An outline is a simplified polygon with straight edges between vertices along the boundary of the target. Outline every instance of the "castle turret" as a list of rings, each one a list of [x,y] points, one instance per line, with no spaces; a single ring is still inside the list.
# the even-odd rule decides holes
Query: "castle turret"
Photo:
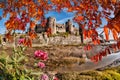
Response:
[[[51,28],[52,32],[51,30],[52,34],[56,34],[56,18],[52,17],[49,17],[47,23],[48,21],[47,26]]]
[[[70,18],[66,23],[66,32],[72,33],[74,30],[72,23],[70,20]]]

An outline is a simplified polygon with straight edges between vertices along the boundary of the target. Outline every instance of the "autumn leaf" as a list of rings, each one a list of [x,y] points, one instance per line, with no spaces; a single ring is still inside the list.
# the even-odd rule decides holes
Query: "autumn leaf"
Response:
[[[5,5],[3,5],[5,4],[0,2],[0,8],[4,8]]]
[[[88,36],[88,31],[87,30],[83,30],[83,35],[85,40]]]
[[[88,25],[91,26],[93,24],[92,21],[89,21]]]
[[[27,36],[24,40],[23,45],[28,47],[32,47],[32,40],[28,37]]]
[[[88,38],[91,38],[93,34],[93,30],[91,29],[89,30],[88,31]]]
[[[113,35],[114,40],[118,40],[118,33],[117,32],[114,28],[111,30]]]
[[[92,46],[89,44],[87,44],[84,48],[84,50],[88,50],[88,51],[92,49]]]
[[[116,0],[111,0],[111,2],[116,3],[118,1]]]
[[[69,9],[66,11],[71,12],[73,11],[73,8],[67,8]]]
[[[107,42],[109,39],[109,28],[106,26],[104,26],[104,31]]]
[[[31,32],[28,32],[29,37],[30,35],[30,39],[32,39],[32,40],[36,38],[37,36],[37,35],[34,31],[30,31]]]
[[[109,47],[105,48],[105,51],[107,54],[111,54],[111,52],[109,48],[107,48]]]
[[[80,4],[80,7],[83,9],[86,7],[82,4]]]
[[[93,41],[94,45],[100,44],[100,40],[98,39],[96,39]]]
[[[5,36],[8,40],[9,41],[13,41],[13,35],[12,37],[10,30],[9,32],[5,34]]]
[[[80,21],[84,19],[84,17],[82,16],[78,16],[73,19],[76,21]]]
[[[30,27],[32,30],[35,26],[36,25],[34,21],[31,21],[30,23]]]
[[[29,17],[25,17],[25,21],[26,23],[30,22],[30,18]]]
[[[113,28],[115,28],[117,32],[120,32],[120,28],[119,24],[113,24]]]

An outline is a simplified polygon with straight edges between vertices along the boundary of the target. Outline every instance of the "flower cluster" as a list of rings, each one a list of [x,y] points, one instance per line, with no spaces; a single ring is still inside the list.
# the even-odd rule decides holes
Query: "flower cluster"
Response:
[[[47,53],[40,50],[36,50],[38,51],[35,51],[34,55],[36,55],[34,56],[42,60],[47,60],[48,56],[48,54]]]
[[[41,76],[41,80],[49,80],[49,78],[47,74],[42,74]],[[53,76],[52,80],[60,80],[55,76]]]
[[[45,67],[45,64],[42,62],[38,62],[37,66],[38,64],[38,67],[43,68]]]
[[[46,61],[48,58],[48,54],[45,52],[41,50],[37,50],[34,52],[34,56],[39,59],[42,60],[41,62],[40,60],[37,64],[38,67],[42,69],[45,68],[45,65],[42,61]],[[49,78],[47,74],[42,74],[41,76],[41,80],[49,80]],[[55,76],[54,75],[53,80],[57,80],[59,79]]]
[[[48,57],[48,54],[46,52],[39,50],[38,50],[34,52],[34,56],[39,59],[46,61]],[[42,62],[38,62],[37,66],[40,68],[44,68],[45,66],[46,65]]]
[[[48,78],[47,74],[43,74],[42,76],[41,74],[41,80],[49,80],[49,76]]]

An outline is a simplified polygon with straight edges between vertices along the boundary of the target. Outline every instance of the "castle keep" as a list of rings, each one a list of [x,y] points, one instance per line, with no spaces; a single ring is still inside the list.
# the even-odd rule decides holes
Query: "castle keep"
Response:
[[[40,23],[39,25],[38,23],[35,28],[36,33],[46,32],[48,30],[46,29],[50,27],[52,31],[51,30],[52,34],[53,34],[65,32],[67,32],[71,34],[75,34],[78,33],[78,29],[74,26],[70,20],[69,20],[63,24],[60,24],[56,23],[56,18],[52,17],[48,17],[47,20],[46,26],[45,27],[41,27]]]

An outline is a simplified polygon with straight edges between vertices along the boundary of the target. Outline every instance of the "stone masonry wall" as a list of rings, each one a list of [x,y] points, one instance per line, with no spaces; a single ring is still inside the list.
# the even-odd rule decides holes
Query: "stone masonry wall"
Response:
[[[34,40],[33,43],[33,44],[42,45],[40,44],[49,45],[66,45],[70,44],[68,45],[73,44],[80,44],[81,42],[80,36],[70,35],[67,37],[60,36],[50,37],[49,38],[45,36],[44,35],[44,38],[42,34],[39,34],[39,39]],[[89,40],[85,40],[85,44],[87,41]]]

